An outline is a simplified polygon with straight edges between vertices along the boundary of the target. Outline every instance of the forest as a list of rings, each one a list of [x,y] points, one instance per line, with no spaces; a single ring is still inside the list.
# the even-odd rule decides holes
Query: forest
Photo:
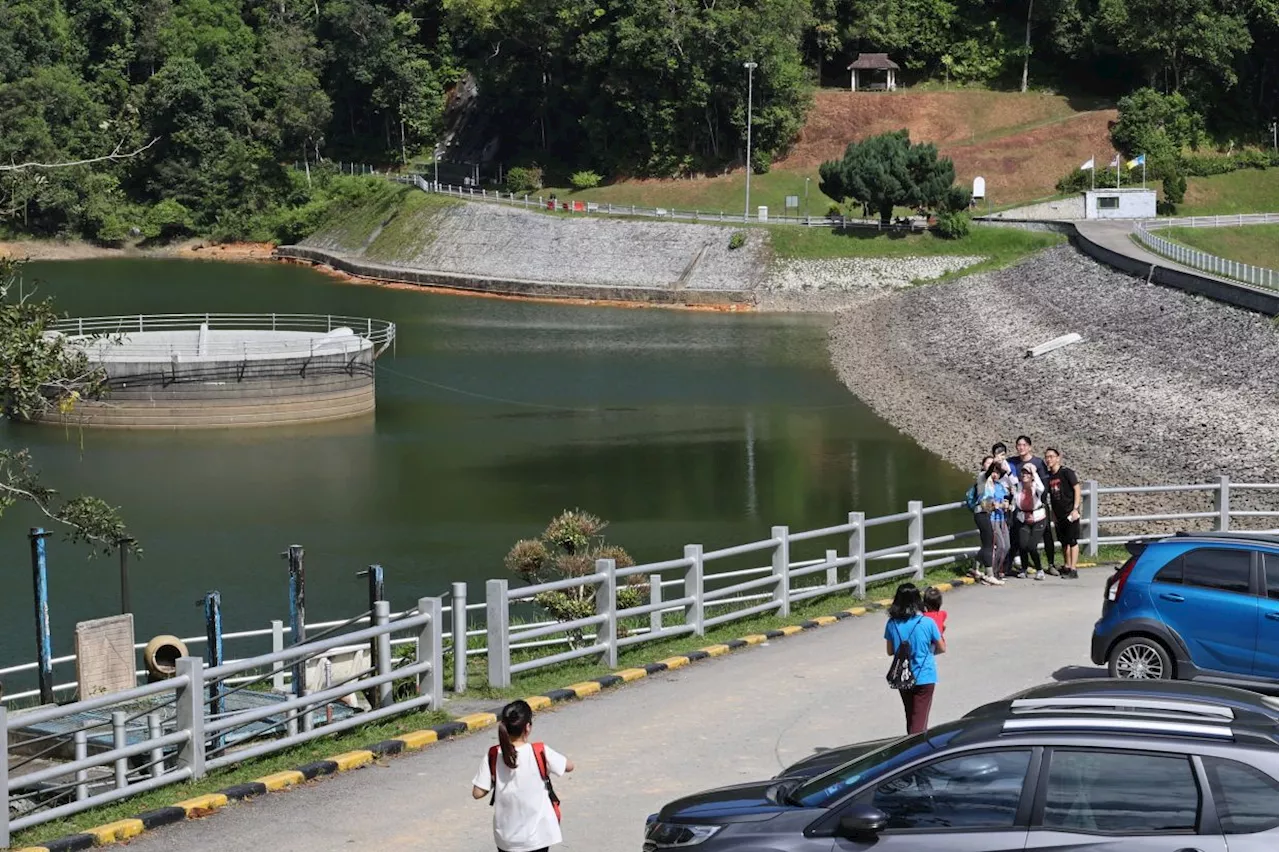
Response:
[[[748,90],[744,60],[759,63],[753,74],[753,166],[760,172],[795,139],[818,86],[848,86],[846,65],[859,52],[887,52],[901,65],[900,80],[911,85],[1036,89],[1117,101],[1139,91],[1176,97],[1196,129],[1193,146],[1219,150],[1274,145],[1277,95],[1277,0],[6,0],[0,6],[0,233],[77,237],[108,243],[194,234],[220,239],[290,239],[308,231],[330,203],[368,190],[324,165],[348,160],[389,167],[427,160],[447,129],[455,132],[455,156],[477,158],[482,149],[499,161],[562,173],[590,169],[610,179],[711,173],[743,164]]]

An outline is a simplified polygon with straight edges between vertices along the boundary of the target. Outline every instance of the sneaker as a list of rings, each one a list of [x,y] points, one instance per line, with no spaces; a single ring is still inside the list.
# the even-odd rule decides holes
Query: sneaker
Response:
[[[991,578],[990,581],[992,585],[1001,586],[1005,585],[1005,580],[998,578]]]
[[[984,574],[982,574],[977,577],[977,582],[984,585],[994,585],[994,578]]]
[[[1034,579],[1039,581],[1043,581],[1046,575],[1044,571],[1042,570],[1036,572]]]
[[[1045,570],[1045,573],[1051,576],[1061,576],[1058,568],[1054,564],[1049,564]]]
[[[1021,566],[1021,561],[1020,556],[1015,556],[1013,560],[1013,566],[1020,568]]]
[[[1071,569],[1071,570],[1064,572],[1064,577],[1067,579],[1078,580],[1079,576],[1078,569]]]

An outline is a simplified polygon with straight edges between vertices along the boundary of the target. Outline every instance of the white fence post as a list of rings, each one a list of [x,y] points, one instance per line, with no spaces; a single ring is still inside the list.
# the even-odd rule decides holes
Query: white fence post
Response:
[[[390,673],[393,668],[391,657],[390,630],[377,634],[376,640],[377,656],[375,674],[379,676]],[[390,621],[390,602],[385,600],[375,601],[372,616],[372,625],[379,627],[387,627]],[[393,684],[388,681],[378,685],[377,690],[378,704],[379,708],[389,707],[393,702]]]
[[[271,653],[277,653],[284,650],[284,629],[282,620],[271,620]],[[285,667],[283,662],[272,663],[272,687],[275,692],[285,692]]]
[[[790,613],[790,585],[789,530],[787,526],[774,526],[771,530],[771,537],[777,539],[778,543],[773,550],[772,567],[772,573],[776,582],[773,588],[773,599],[777,606],[777,614],[787,617]]]
[[[508,581],[504,579],[490,579],[486,584],[487,658],[489,685],[496,688],[508,688],[511,682],[509,636]]]
[[[1094,558],[1098,555],[1100,533],[1099,528],[1099,499],[1098,484],[1096,480],[1086,480],[1082,489],[1082,502],[1083,506],[1082,521],[1087,530],[1085,534],[1086,542],[1085,554]]]
[[[467,630],[468,624],[467,607],[467,582],[454,582],[451,588],[451,629],[454,659],[454,693],[461,693],[467,689],[467,653],[468,645]]]
[[[691,544],[684,547],[684,558],[692,561],[691,565],[686,569],[683,596],[691,600],[684,608],[684,624],[693,627],[693,635],[700,637],[704,635],[704,618],[703,585],[704,574],[703,549],[702,544]]]
[[[6,790],[6,807],[0,810],[0,848],[8,849],[10,845],[8,794],[8,743],[7,712],[3,705],[0,705],[0,789]]]
[[[838,584],[837,567],[833,564],[838,558],[838,553],[835,549],[830,549],[825,551],[825,560],[828,564],[826,571],[826,586],[832,586]]]
[[[429,616],[429,621],[420,627],[417,640],[416,663],[430,662],[430,670],[418,674],[417,692],[419,696],[427,694],[432,698],[427,707],[431,710],[439,710],[443,708],[443,638],[442,627],[443,605],[441,598],[437,597],[419,598],[418,605],[418,613]],[[465,661],[465,644],[463,656]],[[455,656],[458,651],[455,645]]]
[[[597,627],[597,644],[603,644],[605,648],[601,655],[600,662],[612,669],[617,667],[617,624],[616,595],[616,563],[614,559],[597,559],[595,565],[596,573],[605,575],[597,585],[595,598],[596,614],[604,616],[604,622]]]
[[[649,574],[649,605],[657,607],[662,603],[662,575],[659,573]],[[663,630],[663,614],[660,609],[655,609],[649,613],[649,625],[651,634],[655,634]]]
[[[924,522],[922,501],[908,501],[908,507],[911,517],[908,521],[908,540],[911,546],[909,564],[914,570],[915,579],[922,579],[924,575],[923,558]]]
[[[190,737],[181,746],[177,754],[175,766],[189,768],[192,780],[197,780],[205,776],[204,695],[204,661],[197,657],[182,657],[176,661],[176,677],[186,677],[187,683],[176,691],[175,726],[177,731],[186,731]]]
[[[850,579],[855,582],[854,591],[855,596],[864,599],[866,592],[865,535],[864,523],[866,514],[862,512],[849,512],[848,521],[854,528],[849,535],[849,558],[856,560],[850,567]]]
[[[1219,483],[1214,495],[1214,511],[1218,514],[1215,523],[1215,530],[1223,532],[1229,531],[1230,525],[1230,478],[1223,474],[1219,479]]]

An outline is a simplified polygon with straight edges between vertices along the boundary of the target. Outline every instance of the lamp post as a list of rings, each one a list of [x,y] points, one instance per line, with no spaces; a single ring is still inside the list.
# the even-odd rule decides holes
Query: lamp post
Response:
[[[806,224],[808,223],[809,215],[809,185],[811,178],[806,175],[805,182],[805,194],[804,198],[805,202],[805,214]]]
[[[748,70],[749,89],[748,94],[746,164],[746,184],[744,210],[744,223],[749,220],[750,210],[750,187],[752,167],[751,158],[752,101],[753,91],[753,72],[759,65],[753,61],[746,61],[743,66]]]
[[[433,182],[433,189],[438,192],[439,190],[439,171],[438,173],[439,160],[442,152],[440,147],[438,144],[433,151],[433,165],[434,169]]]

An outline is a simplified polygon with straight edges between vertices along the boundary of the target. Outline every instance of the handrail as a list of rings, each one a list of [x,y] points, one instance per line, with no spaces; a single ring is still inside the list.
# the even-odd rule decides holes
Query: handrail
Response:
[[[1133,233],[1141,243],[1154,252],[1178,263],[1250,285],[1275,291],[1280,287],[1280,271],[1231,260],[1178,243],[1153,234],[1152,231],[1173,227],[1219,227],[1255,224],[1272,224],[1280,222],[1280,214],[1240,214],[1229,216],[1191,217],[1176,219],[1140,220],[1135,223]]]

